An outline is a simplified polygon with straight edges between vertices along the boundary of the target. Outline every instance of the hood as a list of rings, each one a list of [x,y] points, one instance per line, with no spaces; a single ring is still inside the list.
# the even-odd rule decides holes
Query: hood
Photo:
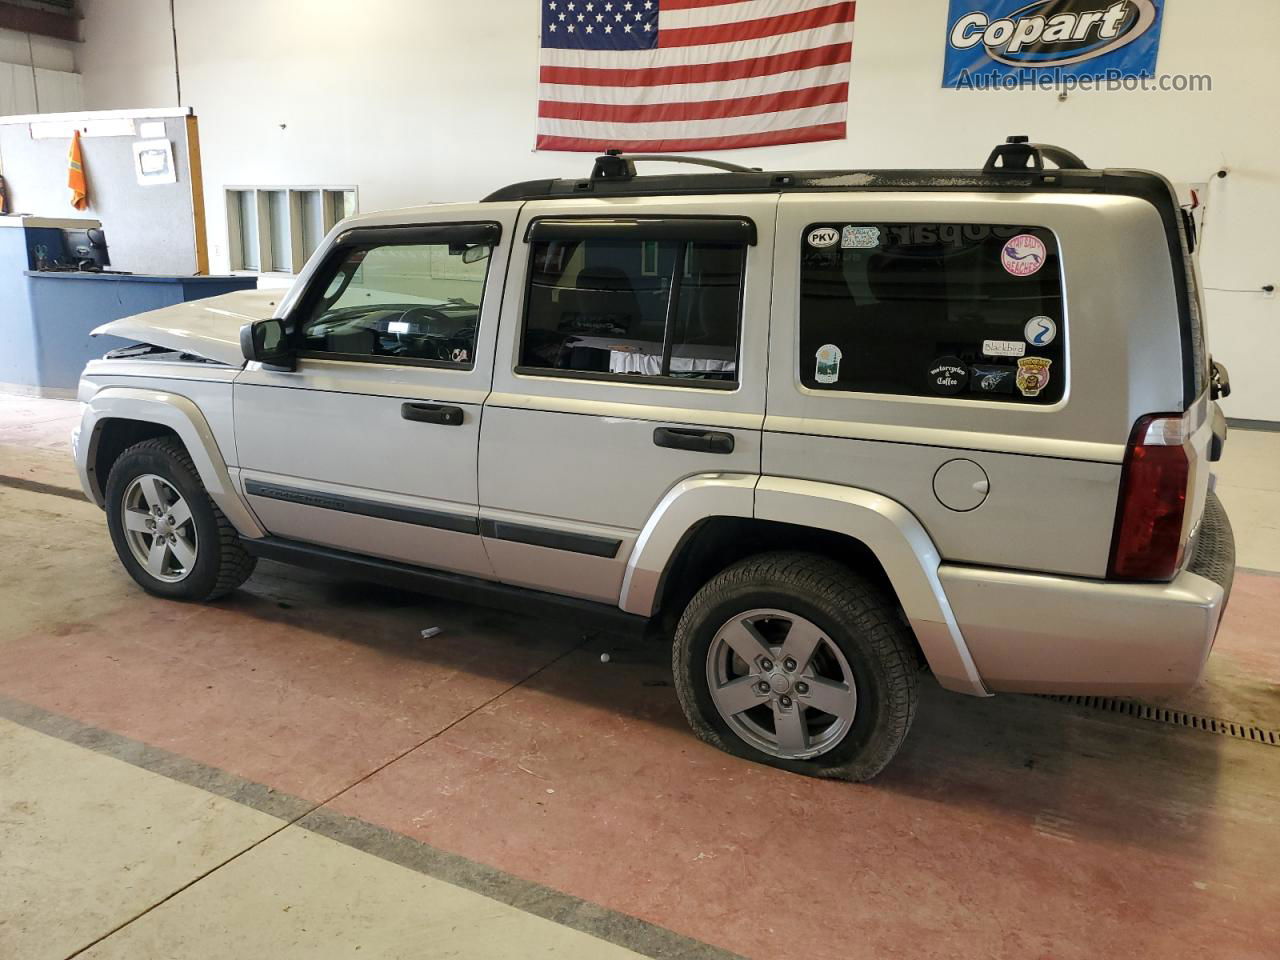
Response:
[[[178,304],[112,321],[94,329],[92,336],[107,335],[200,356],[223,364],[242,366],[244,361],[239,338],[240,329],[247,321],[271,318],[285,290],[245,290]]]

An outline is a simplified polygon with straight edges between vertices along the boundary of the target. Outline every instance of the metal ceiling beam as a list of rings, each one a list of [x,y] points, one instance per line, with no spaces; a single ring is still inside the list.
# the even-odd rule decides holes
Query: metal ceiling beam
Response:
[[[38,9],[0,1],[0,28],[76,42],[81,41],[80,30],[80,19],[76,16]]]

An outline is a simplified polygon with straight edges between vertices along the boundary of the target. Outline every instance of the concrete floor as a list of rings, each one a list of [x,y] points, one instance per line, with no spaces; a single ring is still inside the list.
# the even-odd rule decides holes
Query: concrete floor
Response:
[[[264,563],[243,590],[211,606],[153,600],[135,587],[115,561],[100,511],[80,498],[65,450],[75,404],[0,397],[0,958],[626,957],[889,958],[1146,956],[1275,959],[1280,941],[1280,748],[1031,697],[958,698],[926,682],[917,723],[899,760],[869,786],[807,780],[729,758],[694,740],[678,711],[662,647],[583,634],[568,623],[529,620]],[[1242,571],[1204,683],[1173,707],[1280,730],[1280,575],[1280,434],[1233,432],[1219,486],[1237,530]]]

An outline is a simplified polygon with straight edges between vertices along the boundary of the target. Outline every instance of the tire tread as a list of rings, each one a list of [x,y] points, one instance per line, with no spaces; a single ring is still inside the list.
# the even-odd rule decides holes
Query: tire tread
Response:
[[[175,468],[189,474],[189,478],[205,495],[217,526],[218,576],[213,586],[203,595],[192,598],[198,601],[211,601],[231,593],[248,579],[256,565],[256,558],[245,550],[238,532],[208,495],[186,447],[174,437],[159,437],[141,441],[123,451],[117,461],[131,454],[152,452],[169,459]]]
[[[898,751],[912,724],[917,706],[919,665],[910,631],[897,615],[897,607],[878,586],[837,561],[821,555],[798,551],[780,551],[751,556],[729,567],[704,584],[684,611],[677,626],[673,656],[676,691],[690,724],[699,738],[728,752],[740,754],[698,712],[694,695],[694,671],[680,668],[697,618],[728,594],[758,588],[799,593],[830,609],[835,617],[856,631],[884,672],[886,678],[880,735],[873,738],[870,748],[848,763],[824,763],[821,756],[808,761],[786,761],[785,766],[814,776],[864,781],[878,774]]]

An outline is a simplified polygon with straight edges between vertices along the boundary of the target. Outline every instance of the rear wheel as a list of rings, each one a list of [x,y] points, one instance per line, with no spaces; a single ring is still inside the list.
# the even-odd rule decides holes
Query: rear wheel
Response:
[[[733,754],[808,775],[864,780],[876,775],[897,752],[913,720],[917,695],[917,671],[912,638],[889,598],[868,581],[826,557],[801,553],[772,553],[746,559],[718,574],[693,597],[677,628],[673,657],[678,695],[691,726],[700,738]]]
[[[112,466],[107,482],[106,505],[109,530],[119,559],[136,582],[150,593],[174,599],[207,600],[226,594],[244,582],[254,569],[255,559],[245,551],[234,528],[208,496],[184,447],[172,438],[157,438],[144,441],[125,450]]]

